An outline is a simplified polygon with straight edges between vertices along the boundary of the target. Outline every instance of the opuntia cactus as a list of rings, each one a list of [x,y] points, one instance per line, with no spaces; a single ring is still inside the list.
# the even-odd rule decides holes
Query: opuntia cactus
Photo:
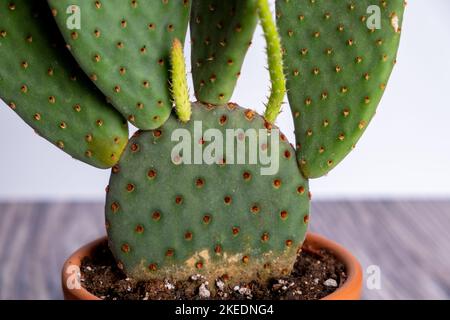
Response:
[[[241,72],[241,68],[248,49],[251,43],[258,18],[256,0],[193,0],[190,26],[192,47],[191,62],[195,93],[198,100],[206,103],[217,104],[225,104],[229,101]]]
[[[184,40],[189,19],[190,1],[180,0],[125,1],[121,0],[92,1],[76,0],[49,0],[53,13],[72,52],[84,70],[121,113],[133,124],[141,129],[153,129],[162,125],[169,117],[172,107],[168,85],[169,76],[168,71],[170,47],[174,38]],[[80,28],[72,30],[66,27],[69,15],[65,12],[72,7],[79,12],[81,21]]]
[[[226,136],[226,130],[239,128],[243,130],[234,137],[236,146],[239,140],[246,139],[244,131],[252,129],[259,134],[258,141],[268,140],[270,146],[270,133],[259,129],[265,129],[265,120],[254,112],[231,103],[226,106],[209,106],[198,103],[193,105],[192,119],[186,124],[180,124],[174,115],[159,129],[149,132],[140,132],[131,139],[121,160],[113,169],[109,187],[106,208],[107,228],[112,252],[128,274],[137,279],[160,278],[185,279],[194,273],[201,273],[213,280],[225,274],[235,278],[248,280],[279,275],[290,271],[296,259],[297,251],[305,236],[309,214],[308,181],[301,176],[296,163],[295,152],[282,134],[279,140],[280,146],[272,165],[280,166],[276,175],[261,175],[262,164],[236,164],[236,159],[221,158],[217,163],[209,164],[202,159],[201,164],[194,164],[194,154],[186,165],[187,153],[180,156],[172,151],[177,143],[172,140],[177,131],[193,139],[186,144],[195,143],[202,150],[200,155],[218,141],[211,142],[206,130],[213,129]],[[252,147],[248,145],[239,155],[249,159]],[[197,130],[203,128],[204,135]]]
[[[117,162],[128,139],[128,129],[125,120],[109,105],[99,91],[92,85],[87,77],[82,73],[66,48],[51,15],[45,0],[0,1],[0,97],[39,134],[75,158],[100,168],[109,168]]]
[[[405,4],[404,0],[383,0],[379,1],[363,0],[358,1],[298,0],[277,0],[277,9],[278,25],[283,42],[289,100],[296,128],[297,151],[301,170],[306,177],[314,178],[324,175],[337,165],[354,147],[372,118],[383,94],[396,59]]]
[[[192,274],[201,273],[211,281],[226,274],[237,282],[255,280],[263,281],[290,273],[306,233],[310,211],[308,179],[325,174],[341,161],[358,140],[374,113],[393,67],[398,48],[404,5],[402,0],[380,0],[378,7],[369,1],[277,0],[277,16],[281,39],[267,0],[194,0],[191,21],[193,77],[196,95],[200,102],[189,102],[183,43],[189,18],[190,0],[118,1],[49,0],[51,10],[41,1],[14,0],[0,5],[0,86],[2,98],[42,135],[77,158],[100,167],[113,166],[107,193],[105,216],[110,248],[121,268],[135,279],[169,278],[182,281]],[[229,102],[257,21],[258,16],[266,39],[271,88],[264,116]],[[106,105],[105,100],[83,74],[70,72],[78,67],[67,51],[63,51],[49,12],[56,18],[70,49],[85,71],[120,112],[141,129],[129,141],[120,160],[116,163],[127,139],[125,119]],[[286,90],[285,71],[288,77],[289,100],[296,126],[297,146],[296,151],[274,124],[280,112]],[[67,15],[78,13],[82,16],[80,29],[67,28]]]
[[[182,280],[198,272],[212,281],[225,274],[239,281],[257,279],[261,281],[290,273],[306,233],[309,216],[309,200],[308,182],[299,171],[293,148],[273,124],[280,108],[285,91],[280,42],[276,34],[276,28],[266,1],[257,1],[262,24],[267,36],[272,83],[274,90],[269,100],[266,114],[274,115],[270,122],[249,109],[242,108],[230,102],[226,105],[194,104],[191,112],[185,112],[192,107],[186,100],[185,74],[180,42],[174,41],[172,55],[172,92],[177,103],[176,112],[163,126],[150,132],[138,132],[131,140],[120,162],[112,170],[106,205],[106,222],[111,250],[122,268],[135,279],[164,278]],[[273,172],[263,173],[265,169],[259,157],[260,162],[249,160],[262,151],[266,156],[270,153]],[[177,120],[177,116],[183,118],[183,123]]]

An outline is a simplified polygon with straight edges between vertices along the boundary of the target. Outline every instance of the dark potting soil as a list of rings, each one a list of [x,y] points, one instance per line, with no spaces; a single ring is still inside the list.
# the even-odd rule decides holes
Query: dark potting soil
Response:
[[[304,248],[299,254],[294,269],[290,275],[279,279],[272,279],[268,284],[264,285],[255,281],[248,283],[231,283],[225,279],[216,279],[215,283],[209,283],[200,275],[193,275],[188,279],[174,283],[165,280],[137,281],[126,277],[122,271],[118,268],[106,242],[97,249],[92,257],[83,259],[81,269],[81,282],[88,291],[100,298],[110,300],[192,300],[205,299],[228,300],[250,299],[267,300],[316,300],[330,294],[344,284],[346,277],[345,266],[330,253],[324,250],[316,251]]]

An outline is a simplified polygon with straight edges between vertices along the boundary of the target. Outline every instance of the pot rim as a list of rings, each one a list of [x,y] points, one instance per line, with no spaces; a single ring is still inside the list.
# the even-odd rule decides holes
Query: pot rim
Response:
[[[320,300],[356,300],[361,298],[362,286],[363,279],[362,272],[362,267],[358,261],[349,251],[339,244],[315,233],[308,232],[303,247],[307,250],[308,248],[319,249],[325,249],[330,252],[345,265],[347,278],[343,285],[331,294],[324,297]],[[69,288],[68,284],[73,281],[74,272],[72,267],[77,265],[76,271],[79,271],[82,259],[87,256],[92,255],[96,247],[107,240],[106,235],[83,246],[74,252],[65,262],[61,272],[62,287],[65,300],[102,300],[91,293],[83,287],[79,288]]]

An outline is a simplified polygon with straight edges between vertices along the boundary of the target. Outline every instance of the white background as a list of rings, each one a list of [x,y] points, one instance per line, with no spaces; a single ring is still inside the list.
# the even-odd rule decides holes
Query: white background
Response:
[[[354,152],[338,167],[326,177],[311,182],[311,187],[315,198],[385,198],[402,197],[411,198],[450,197],[450,0],[411,0],[408,5],[403,28],[403,36],[397,64],[377,114]],[[7,107],[0,101],[0,200],[49,200],[54,199],[87,200],[104,200],[104,188],[108,181],[109,172],[96,169],[72,159],[36,135]],[[264,41],[258,28],[255,40],[246,60],[233,100],[244,106],[262,111],[269,84],[267,72],[265,68]],[[292,120],[286,105],[283,113],[277,122],[290,139],[294,141]]]

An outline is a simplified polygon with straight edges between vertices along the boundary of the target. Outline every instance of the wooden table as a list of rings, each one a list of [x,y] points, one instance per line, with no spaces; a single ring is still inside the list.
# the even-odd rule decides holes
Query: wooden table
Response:
[[[381,290],[370,290],[365,287],[364,298],[369,299],[450,299],[450,201],[341,201],[339,202],[315,202],[313,205],[311,230],[322,234],[344,245],[358,257],[365,270],[373,264],[381,268]],[[62,203],[0,203],[0,299],[61,299],[60,280],[60,269],[66,257],[83,244],[104,234],[103,219],[103,205],[99,203]]]

